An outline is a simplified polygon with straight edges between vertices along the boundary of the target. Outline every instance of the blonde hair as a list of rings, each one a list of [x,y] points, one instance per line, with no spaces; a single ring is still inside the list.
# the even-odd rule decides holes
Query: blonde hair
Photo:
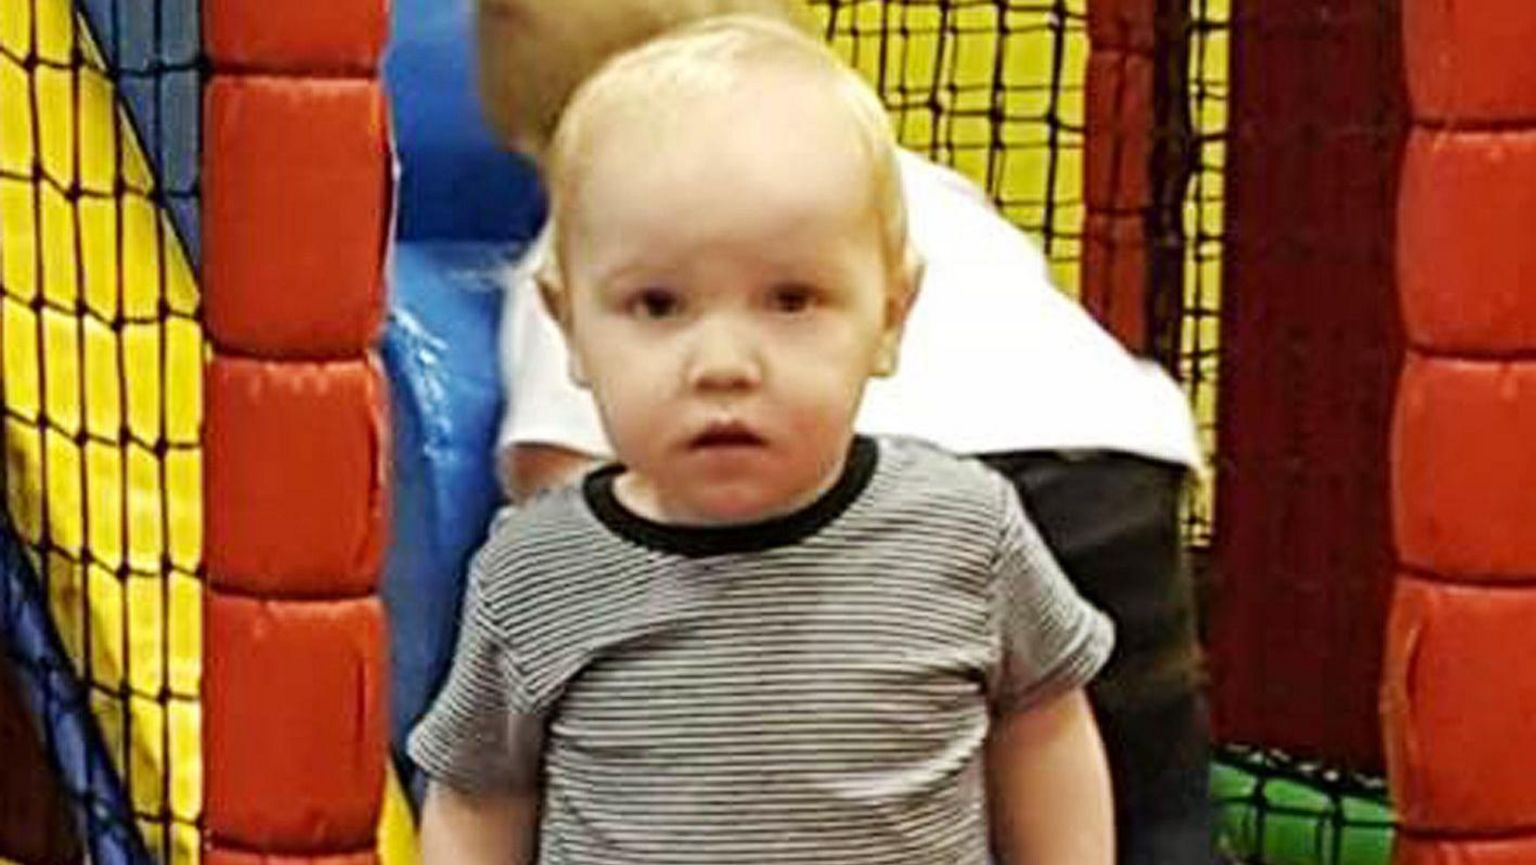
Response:
[[[758,15],[720,16],[680,28],[613,58],[577,90],[558,126],[548,152],[546,177],[551,197],[552,254],[543,277],[547,292],[564,290],[559,285],[559,226],[597,136],[610,133],[612,120],[656,124],[705,97],[728,95],[754,76],[774,67],[814,75],[847,112],[867,161],[883,253],[893,270],[907,268],[913,263],[908,241],[906,208],[897,164],[897,146],[885,108],[868,84],[838,58],[827,46],[789,25]]]
[[[478,77],[482,104],[487,119],[502,143],[537,157],[547,145],[572,92],[610,57],[681,25],[722,15],[754,14],[794,23],[804,19],[804,9],[786,0],[476,0],[476,30]]]

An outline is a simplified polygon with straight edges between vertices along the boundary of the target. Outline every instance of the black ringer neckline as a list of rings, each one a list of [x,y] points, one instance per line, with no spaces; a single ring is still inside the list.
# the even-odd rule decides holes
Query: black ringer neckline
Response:
[[[582,482],[583,497],[593,514],[604,526],[625,539],[650,549],[695,558],[729,554],[758,552],[798,542],[814,534],[842,515],[864,490],[873,476],[878,462],[878,446],[873,439],[857,435],[852,441],[843,470],[836,482],[814,501],[793,512],[757,522],[720,526],[672,525],[655,521],[636,513],[619,501],[614,490],[616,480],[625,469],[621,464],[606,465],[588,474]]]

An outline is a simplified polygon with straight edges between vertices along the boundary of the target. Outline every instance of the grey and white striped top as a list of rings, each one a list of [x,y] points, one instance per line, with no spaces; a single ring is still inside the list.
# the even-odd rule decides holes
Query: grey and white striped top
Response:
[[[1109,621],[1076,595],[1025,518],[1012,489],[990,470],[913,441],[856,439],[843,477],[820,500],[795,514],[750,526],[708,528],[660,526],[625,509],[612,495],[617,468],[596,471],[579,487],[552,493],[499,523],[472,565],[458,652],[447,684],[410,739],[410,754],[432,778],[465,791],[544,786],[539,862],[554,865],[793,863],[979,865],[988,858],[981,751],[990,716],[1027,708],[1086,682],[1106,660],[1112,640]]]

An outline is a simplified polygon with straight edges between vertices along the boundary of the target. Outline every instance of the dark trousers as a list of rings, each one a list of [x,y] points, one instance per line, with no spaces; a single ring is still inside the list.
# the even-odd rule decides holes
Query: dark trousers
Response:
[[[1179,507],[1186,470],[1179,466],[1119,453],[1022,452],[984,456],[984,460],[1011,481],[1044,539],[1079,592],[1114,619],[1117,643],[1106,667],[1088,690],[1104,740],[1113,781],[1119,865],[1208,865],[1214,861],[1213,808],[1209,796],[1210,733],[1203,686],[1193,592],[1179,537]]]

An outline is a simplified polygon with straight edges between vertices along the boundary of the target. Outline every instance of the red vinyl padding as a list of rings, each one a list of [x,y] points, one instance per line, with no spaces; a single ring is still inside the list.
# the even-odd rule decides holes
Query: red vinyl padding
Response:
[[[380,860],[377,854],[372,850],[330,855],[291,855],[256,853],[214,847],[204,852],[202,860],[203,865],[378,865]]]
[[[1470,132],[1420,128],[1410,137],[1403,170],[1398,226],[1399,286],[1407,325],[1418,347],[1480,355],[1516,352],[1536,345],[1536,243],[1532,243],[1532,222],[1536,217],[1536,129]]]
[[[1388,630],[1388,651],[1383,680],[1383,707],[1388,729],[1387,748],[1394,800],[1401,820],[1410,826],[1430,826],[1438,833],[1474,833],[1498,826],[1501,831],[1536,830],[1536,722],[1536,664],[1528,663],[1533,623],[1536,619],[1536,591],[1471,587],[1405,576],[1398,579]]]
[[[388,724],[382,682],[387,675],[382,607],[376,598],[329,602],[286,602],[210,593],[207,603],[204,705],[206,778],[205,827],[215,842],[238,849],[359,851],[373,847],[384,784],[383,760]]]
[[[1154,138],[1152,60],[1148,55],[1106,48],[1093,51],[1088,60],[1086,86],[1087,110],[1085,116],[1085,201],[1091,211],[1143,215],[1141,211],[1151,204],[1150,181],[1150,153]]]
[[[254,76],[214,76],[205,93],[203,201],[207,328],[215,346],[228,351],[274,357],[324,358],[357,354],[375,341],[383,315],[385,242],[389,213],[389,158],[385,142],[386,114],[382,85],[371,79],[316,80]]]
[[[1124,215],[1089,212],[1085,218],[1081,278],[1081,302],[1106,329],[1132,350],[1143,351],[1146,347],[1147,317],[1146,286],[1148,270],[1145,216],[1139,213]]]
[[[1536,664],[1529,649],[1536,629],[1536,329],[1536,258],[1529,236],[1536,214],[1536,7],[1526,0],[1407,0],[1404,5],[1404,51],[1415,126],[1403,171],[1397,256],[1408,347],[1393,433],[1394,525],[1401,564],[1388,632],[1382,703],[1391,790],[1400,819],[1397,865],[1509,865],[1536,862]]]
[[[202,0],[204,47],[216,63],[229,68],[250,71],[289,71],[305,73],[349,72],[363,77],[375,71],[388,35],[389,18],[388,3],[375,0]]]
[[[1504,363],[1410,357],[1401,380],[1394,440],[1395,529],[1400,559],[1406,566],[1463,581],[1530,581],[1536,566],[1536,439],[1536,363]]]
[[[1087,4],[1087,28],[1090,40],[1095,47],[1099,46],[1149,55],[1154,50],[1158,9],[1156,0],[1094,0]]]
[[[1089,36],[1091,49],[1087,62],[1085,87],[1084,190],[1086,211],[1082,251],[1081,302],[1103,325],[1133,351],[1147,350],[1149,340],[1147,315],[1149,270],[1146,209],[1151,203],[1151,149],[1156,138],[1154,109],[1153,0],[1099,0],[1089,5]]]
[[[1536,42],[1536,4],[1526,0],[1406,0],[1402,3],[1404,44],[1409,57],[1405,67],[1416,118],[1431,122],[1452,119],[1503,123],[1513,120],[1536,121],[1536,53],[1530,49]]]
[[[1218,740],[1284,748],[1302,756],[1373,772],[1381,769],[1381,737],[1376,695],[1395,559],[1391,537],[1389,452],[1392,400],[1402,353],[1393,261],[1402,71],[1395,52],[1399,39],[1379,0],[1333,0],[1326,4],[1257,0],[1233,17],[1228,137],[1224,162],[1216,487],[1210,623],[1213,714]]]
[[[384,316],[386,250],[391,232],[392,182],[386,102],[377,72],[390,18],[386,0],[203,0],[203,34],[210,72],[204,92],[202,185],[204,318],[214,357],[206,375],[205,478],[207,592],[205,603],[203,726],[205,861],[209,865],[374,865],[387,757],[386,628],[376,592],[387,517],[387,393],[373,348]]]
[[[222,356],[215,358],[206,377],[207,559],[211,586],[244,594],[266,593],[281,597],[357,596],[376,590],[388,517],[386,506],[388,448],[384,412],[386,382],[374,359],[320,363],[275,362]]]
[[[1396,865],[1530,865],[1536,852],[1527,840],[1519,838],[1501,839],[1439,840],[1407,837],[1398,839],[1395,855]]]

